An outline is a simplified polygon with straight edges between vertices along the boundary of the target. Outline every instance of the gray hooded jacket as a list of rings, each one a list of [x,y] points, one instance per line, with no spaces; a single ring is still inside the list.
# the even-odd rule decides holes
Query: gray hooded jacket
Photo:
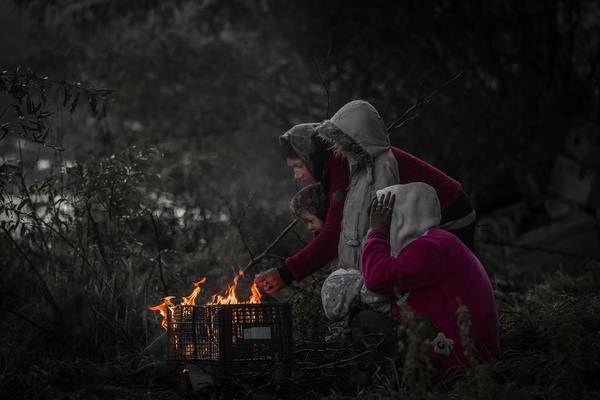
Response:
[[[327,120],[317,127],[318,136],[331,145],[334,151],[346,157],[350,165],[350,182],[344,208],[338,251],[340,266],[347,268],[360,269],[360,250],[368,229],[368,207],[377,190],[399,183],[398,164],[390,148],[390,144],[383,120],[375,108],[366,101],[354,100],[338,110],[331,119]]]

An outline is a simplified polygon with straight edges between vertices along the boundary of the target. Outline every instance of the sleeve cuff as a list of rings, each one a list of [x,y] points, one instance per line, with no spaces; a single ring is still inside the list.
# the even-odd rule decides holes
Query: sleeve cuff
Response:
[[[387,237],[386,233],[381,229],[377,228],[370,228],[367,233],[367,238],[369,238],[373,236],[378,236]]]
[[[287,267],[286,266],[282,266],[282,267],[277,268],[282,280],[286,286],[288,286],[292,283],[293,279],[293,277],[291,273]]]

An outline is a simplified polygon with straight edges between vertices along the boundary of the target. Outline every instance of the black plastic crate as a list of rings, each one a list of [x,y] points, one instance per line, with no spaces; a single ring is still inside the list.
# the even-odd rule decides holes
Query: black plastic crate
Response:
[[[272,364],[276,362],[289,363],[293,357],[292,338],[291,313],[290,305],[278,303],[210,305],[193,306],[189,305],[181,305],[175,306],[169,316],[167,332],[168,338],[167,358],[170,362],[181,363],[190,363],[215,367],[222,372],[227,373],[242,371],[251,365],[262,364]]]

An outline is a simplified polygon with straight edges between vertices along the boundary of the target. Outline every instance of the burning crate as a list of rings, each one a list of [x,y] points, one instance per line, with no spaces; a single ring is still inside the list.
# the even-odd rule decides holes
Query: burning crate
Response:
[[[248,365],[271,364],[277,361],[285,363],[292,361],[292,339],[291,310],[289,304],[273,303],[253,304],[183,305],[172,306],[167,325],[168,343],[167,357],[170,362],[207,365],[215,367],[223,373],[230,373],[247,369]]]

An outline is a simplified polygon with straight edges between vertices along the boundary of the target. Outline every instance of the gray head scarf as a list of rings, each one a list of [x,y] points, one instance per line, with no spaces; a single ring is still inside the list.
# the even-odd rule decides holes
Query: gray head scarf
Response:
[[[289,130],[279,137],[280,146],[289,145],[299,158],[304,162],[311,173],[315,175],[316,166],[314,164],[312,157],[315,151],[314,138],[316,135],[316,131],[317,123],[303,123],[294,126]]]

